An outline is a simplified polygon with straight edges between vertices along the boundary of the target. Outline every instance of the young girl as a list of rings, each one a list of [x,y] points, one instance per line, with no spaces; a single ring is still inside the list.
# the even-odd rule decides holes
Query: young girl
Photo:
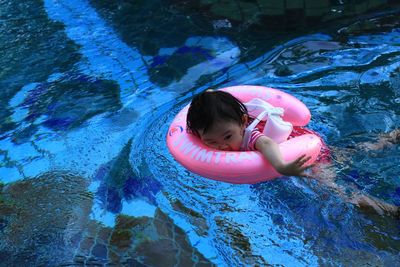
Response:
[[[262,133],[259,128],[255,128],[252,132],[248,142],[244,144],[244,132],[250,121],[245,105],[229,93],[222,91],[214,91],[208,90],[194,97],[189,108],[187,116],[187,130],[200,138],[205,145],[220,150],[227,150],[231,151],[244,150],[255,150],[261,152],[263,155],[280,174],[290,176],[306,176],[305,171],[306,168],[305,163],[312,157],[301,156],[295,160],[290,162],[284,162],[282,155],[276,142]]]
[[[189,132],[199,137],[204,144],[215,149],[235,151],[240,150],[255,150],[261,152],[276,170],[283,175],[292,176],[309,176],[304,173],[306,168],[305,163],[311,158],[303,155],[291,162],[285,162],[283,159],[277,143],[270,138],[264,135],[259,128],[255,128],[252,132],[248,142],[244,142],[244,133],[245,129],[252,120],[247,113],[247,109],[243,103],[227,92],[208,90],[194,97],[189,108],[187,116],[187,128]],[[392,215],[399,216],[399,208],[384,202],[374,197],[365,194],[361,192],[354,192],[349,195],[346,189],[336,184],[333,179],[331,164],[326,164],[325,167],[319,166],[328,175],[320,182],[336,192],[346,201],[366,210],[372,210],[381,215],[385,213]],[[381,136],[379,141],[375,144],[366,143],[359,145],[360,148],[371,149],[375,148],[379,149],[391,144],[399,143],[400,130],[396,130],[388,134]]]

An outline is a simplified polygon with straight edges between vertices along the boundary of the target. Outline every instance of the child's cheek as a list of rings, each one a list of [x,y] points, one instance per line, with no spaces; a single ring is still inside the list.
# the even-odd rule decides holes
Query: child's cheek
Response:
[[[236,151],[240,150],[240,148],[242,141],[243,138],[240,136],[236,139],[238,140],[235,140],[234,148]]]

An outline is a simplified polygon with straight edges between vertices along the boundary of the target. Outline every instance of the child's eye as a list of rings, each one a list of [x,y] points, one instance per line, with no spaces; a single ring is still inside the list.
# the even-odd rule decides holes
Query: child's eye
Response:
[[[233,135],[229,135],[225,136],[224,140],[229,140],[232,136]]]

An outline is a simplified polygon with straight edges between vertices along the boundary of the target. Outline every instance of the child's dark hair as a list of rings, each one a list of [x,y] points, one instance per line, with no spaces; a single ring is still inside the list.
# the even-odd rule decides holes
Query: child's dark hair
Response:
[[[217,120],[236,122],[239,124],[243,124],[243,115],[247,115],[247,109],[243,103],[229,93],[222,91],[215,91],[207,90],[195,96],[192,101],[187,114],[187,131],[198,136],[201,129],[205,134],[214,124]]]

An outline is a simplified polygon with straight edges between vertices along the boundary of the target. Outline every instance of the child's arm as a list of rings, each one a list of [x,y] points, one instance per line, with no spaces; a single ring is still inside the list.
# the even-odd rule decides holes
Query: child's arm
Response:
[[[262,153],[263,155],[279,173],[283,175],[294,176],[307,176],[304,172],[306,168],[305,163],[312,157],[308,156],[307,158],[305,154],[301,156],[295,160],[290,162],[285,162],[282,157],[279,147],[277,143],[271,139],[265,136],[262,136],[257,139],[255,146],[255,149]]]

